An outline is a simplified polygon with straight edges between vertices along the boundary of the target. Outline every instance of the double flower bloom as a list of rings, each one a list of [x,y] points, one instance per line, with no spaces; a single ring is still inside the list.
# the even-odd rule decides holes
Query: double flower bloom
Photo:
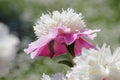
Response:
[[[72,55],[76,56],[81,54],[81,49],[84,48],[88,49],[91,48],[95,48],[92,44],[87,41],[86,39],[91,40],[93,40],[96,35],[96,31],[97,32],[101,31],[97,29],[95,30],[87,29],[83,20],[81,19],[83,18],[80,12],[79,14],[75,13],[73,9],[67,9],[65,12],[63,9],[63,12],[54,11],[51,15],[51,13],[47,14],[41,16],[37,23],[34,27],[35,32],[38,37],[38,41],[37,39],[36,41],[31,43],[27,49],[25,49],[25,51],[27,54],[31,54],[31,58],[34,58],[38,56],[47,56],[51,58],[58,56],[62,54],[66,54],[68,50],[68,47],[72,45],[73,51]]]

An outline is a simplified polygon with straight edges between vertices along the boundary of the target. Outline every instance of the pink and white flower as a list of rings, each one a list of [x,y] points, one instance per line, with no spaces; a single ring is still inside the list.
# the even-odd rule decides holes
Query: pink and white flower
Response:
[[[74,50],[75,56],[80,55],[81,50],[83,47],[88,49],[91,48],[96,48],[93,45],[86,41],[88,40],[85,39],[93,40],[96,35],[96,32],[98,32],[101,30],[92,30],[85,28],[85,24],[83,20],[81,19],[83,18],[81,13],[77,14],[78,13],[75,13],[73,9],[68,9],[65,11],[64,9],[61,13],[57,11],[52,12],[54,13],[44,14],[42,15],[34,27],[35,33],[37,35],[38,39],[37,41],[31,43],[27,49],[25,49],[25,52],[32,55],[30,56],[33,58],[34,58],[38,56],[47,56],[52,58],[57,56],[61,54],[65,54],[67,51],[67,50],[66,46],[70,45],[74,43]],[[50,45],[53,40],[53,51],[50,50]]]

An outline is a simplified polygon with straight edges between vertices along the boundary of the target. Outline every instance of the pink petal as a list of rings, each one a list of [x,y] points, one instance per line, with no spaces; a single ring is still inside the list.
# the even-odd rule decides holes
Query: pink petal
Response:
[[[55,57],[62,54],[66,53],[67,49],[66,51],[66,47],[64,43],[63,36],[59,36],[55,39],[54,44],[54,56],[52,57]]]
[[[46,39],[46,37],[43,37],[39,39],[38,40],[33,42],[30,44],[29,43],[29,47],[27,49],[23,50],[28,54],[35,50],[39,47],[41,47],[48,43],[51,39],[50,38]]]
[[[68,33],[70,34],[65,34],[64,36],[64,40],[67,45],[69,45],[73,43],[77,38],[77,34],[73,33]]]
[[[25,53],[30,54],[32,59],[38,56],[46,56],[50,57],[54,56],[50,53],[49,46],[50,41],[54,39],[56,36],[58,32],[56,31],[58,30],[53,29],[47,36],[43,36],[38,39],[37,41],[33,42],[30,44],[29,43],[29,47],[26,49],[24,49]]]
[[[39,48],[38,56],[45,56],[52,57],[52,55],[49,49],[49,44],[46,44],[45,46],[40,49]]]
[[[85,49],[94,48],[95,50],[95,46],[94,46],[81,38],[80,38],[76,40],[75,43],[74,49],[75,55],[76,56],[81,54],[82,47],[83,48],[87,48]]]
[[[31,57],[32,59],[39,56],[46,56],[51,57],[50,50],[49,52],[48,44],[46,44],[46,45],[42,47],[37,49],[33,52],[31,53]]]
[[[99,29],[93,30],[88,29],[84,30],[79,34],[91,40],[93,40],[96,36],[96,32],[97,32],[101,31]]]
[[[83,34],[92,34],[96,32],[100,32],[100,29],[98,29],[92,30],[88,29],[84,31]]]
[[[34,58],[38,56],[47,56],[51,57],[51,55],[49,49],[49,45],[48,45],[50,41],[54,39],[58,34],[58,31],[55,29],[51,30],[51,31],[48,35],[40,37],[37,41],[35,41],[28,45],[30,46],[26,49],[24,49],[25,53],[30,54],[31,54],[31,58]]]

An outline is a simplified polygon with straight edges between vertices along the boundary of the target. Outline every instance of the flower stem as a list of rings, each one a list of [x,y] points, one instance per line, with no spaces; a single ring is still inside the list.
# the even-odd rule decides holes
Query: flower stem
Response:
[[[73,67],[75,64],[73,60],[73,58],[69,51],[67,49],[67,54],[70,61]]]

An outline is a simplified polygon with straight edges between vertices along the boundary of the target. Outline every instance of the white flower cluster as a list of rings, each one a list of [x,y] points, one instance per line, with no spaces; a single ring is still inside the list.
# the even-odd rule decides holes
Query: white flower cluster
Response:
[[[41,80],[60,80],[58,79],[63,80],[120,80],[120,47],[115,50],[113,54],[111,52],[110,47],[106,47],[106,44],[104,44],[102,48],[97,48],[97,50],[92,49],[90,50],[83,49],[82,51],[82,55],[80,56],[75,57],[74,61],[76,64],[75,66],[71,68],[71,71],[68,71],[68,72],[65,77],[59,78],[60,76],[58,78],[54,78],[54,79],[48,76],[44,75],[42,76],[45,78]]]
[[[82,51],[82,55],[75,58],[74,60],[76,64],[76,66],[74,66],[70,72],[69,71],[67,75],[66,75],[68,78],[68,80],[120,80],[120,48],[117,48],[113,54],[112,55],[111,51],[109,47],[106,47],[105,43],[101,49],[99,47],[98,50],[84,50]]]
[[[55,74],[50,77],[49,75],[43,74],[42,79],[40,80],[65,80],[64,75],[63,73],[57,73]]]
[[[60,13],[59,11],[55,11],[52,13],[46,14],[42,14],[42,15],[38,21],[37,22],[35,26],[34,27],[35,32],[38,37],[40,37],[40,36],[48,34],[52,27],[53,28],[60,26],[58,25],[65,26],[67,28],[68,28],[72,31],[80,30],[81,28],[85,27],[85,24],[83,20],[82,19],[83,17],[81,13],[78,14],[74,12],[74,10],[70,8],[66,9],[68,10],[64,10]]]
[[[8,31],[7,26],[2,23],[0,23],[0,77],[6,75],[9,71],[9,70],[12,66],[15,56],[16,56],[17,46],[19,42],[18,38],[16,36],[9,34],[9,29]]]

